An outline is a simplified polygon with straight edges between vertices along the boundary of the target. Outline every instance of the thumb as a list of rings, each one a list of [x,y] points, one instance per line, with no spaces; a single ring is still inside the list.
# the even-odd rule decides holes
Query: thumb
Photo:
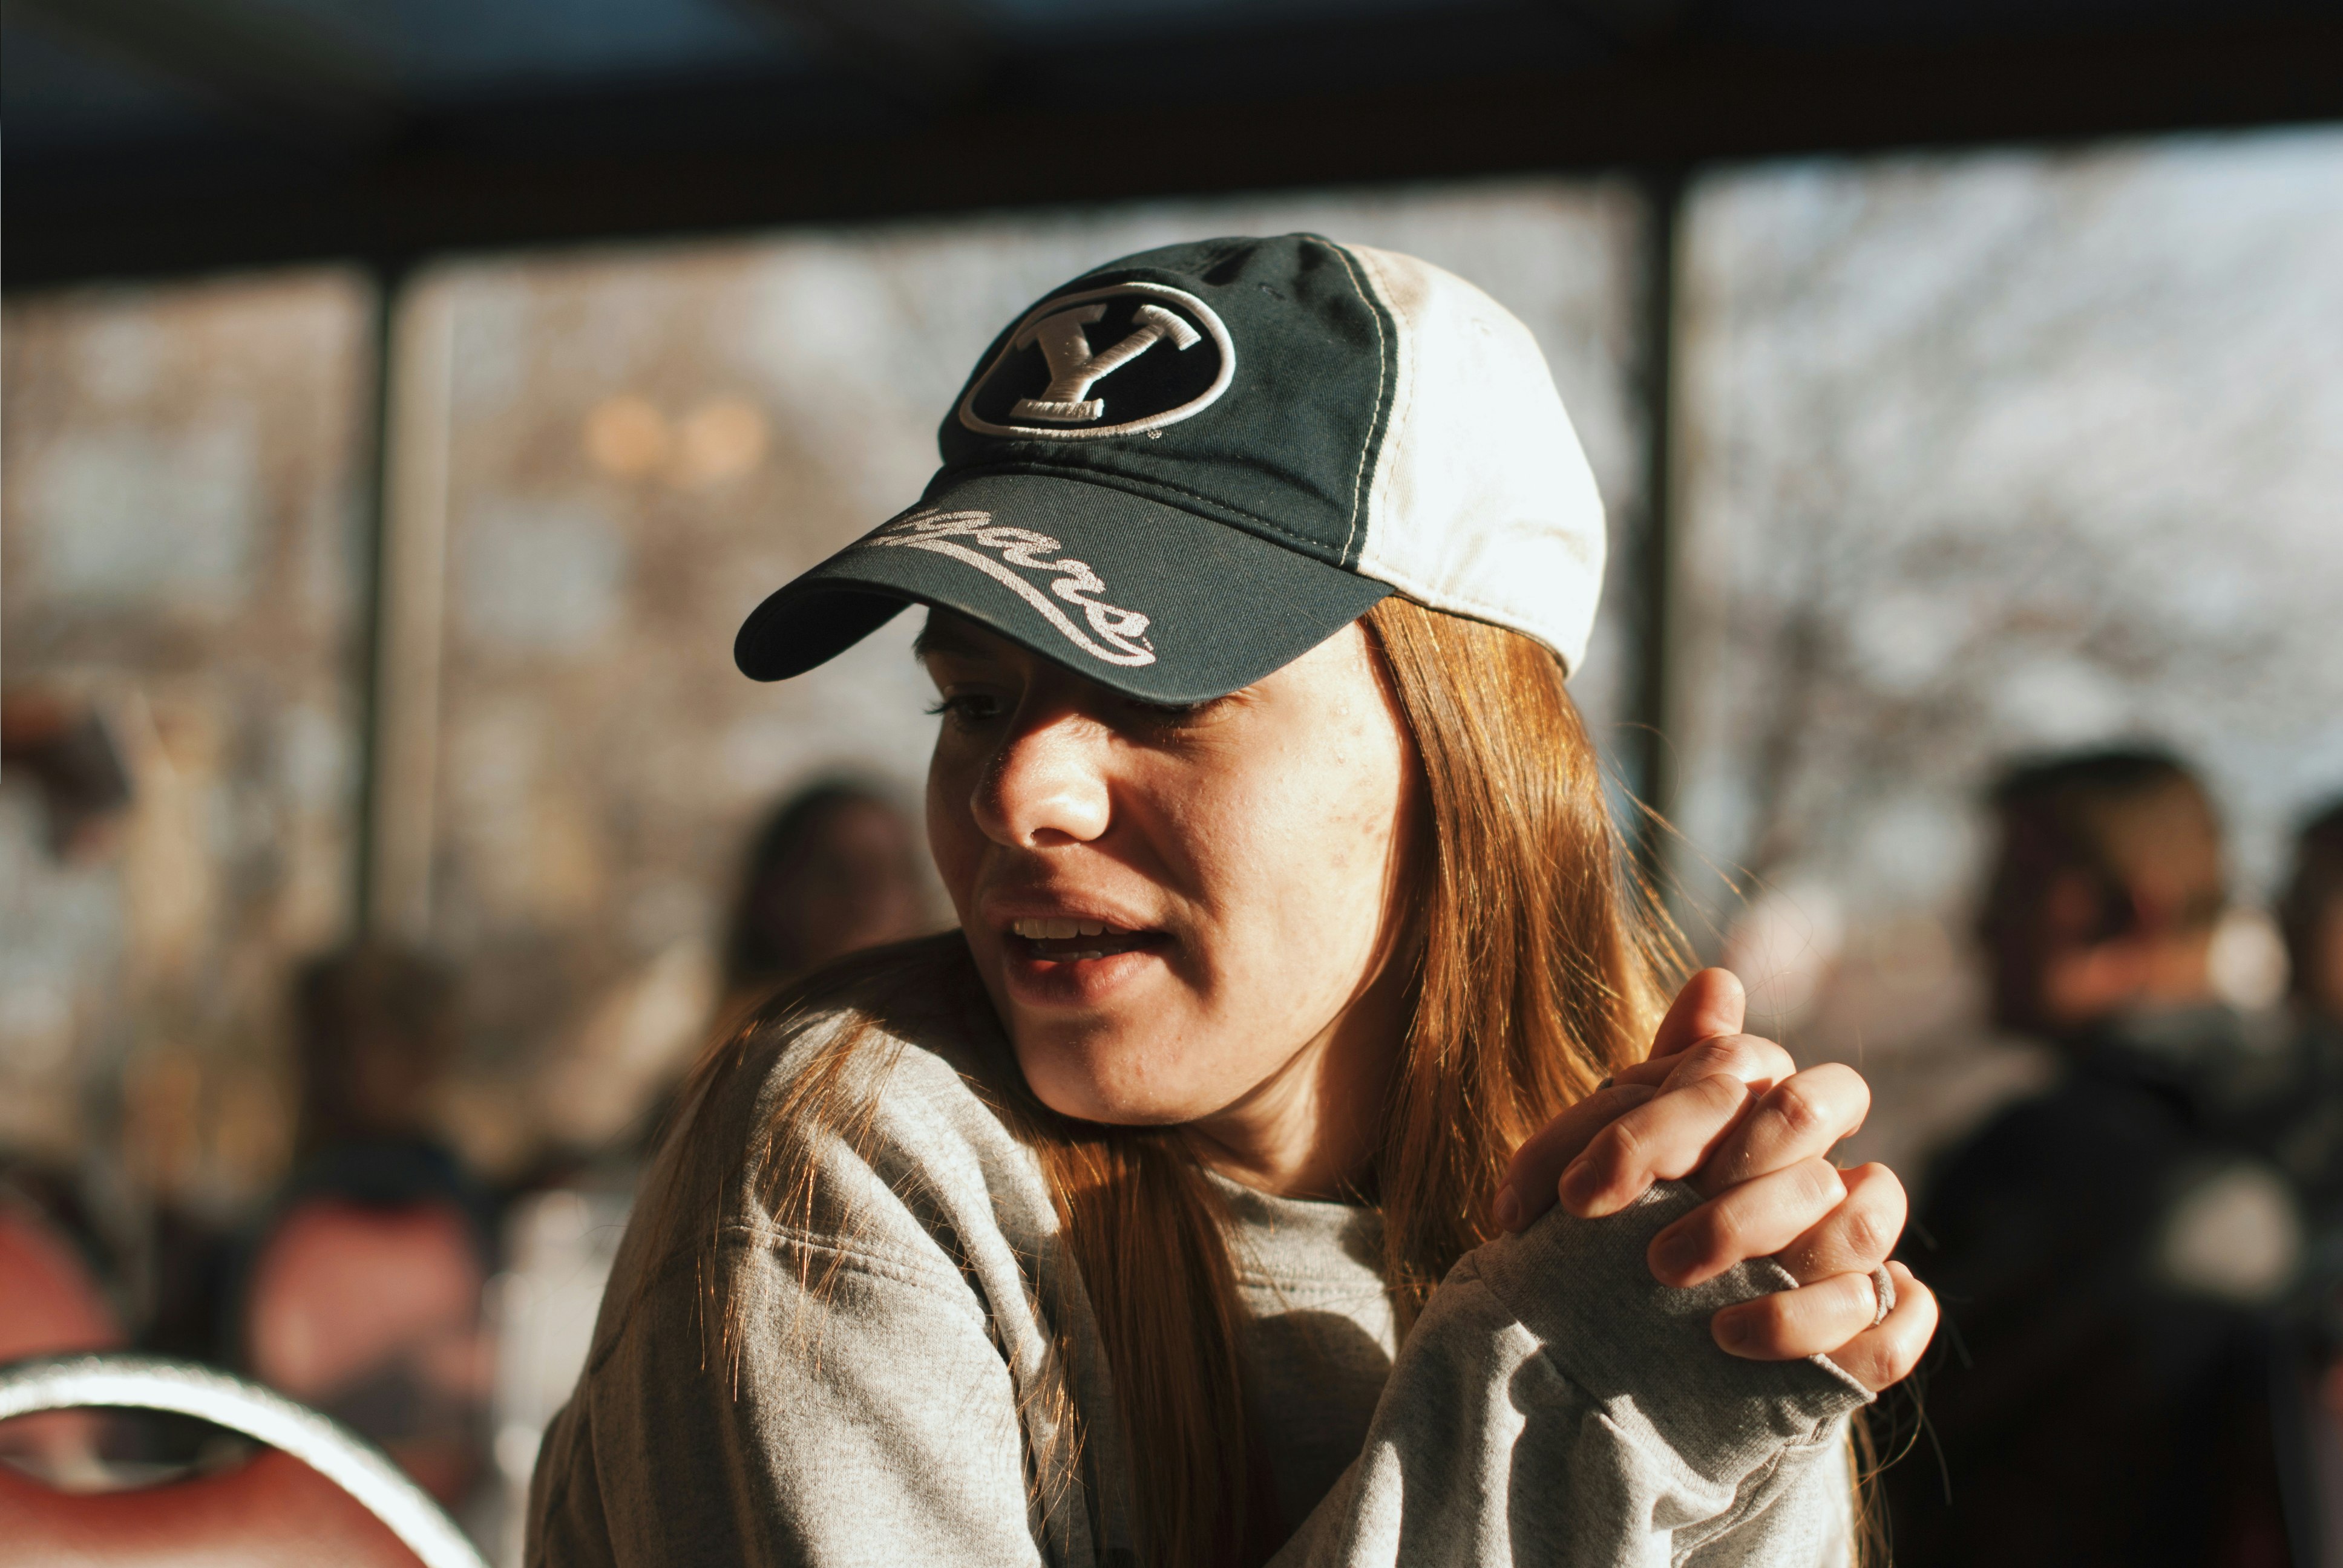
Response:
[[[1743,1028],[1746,1000],[1745,988],[1733,971],[1721,968],[1708,968],[1694,973],[1684,985],[1654,1035],[1650,1058],[1654,1060],[1677,1054],[1705,1040],[1739,1034]]]

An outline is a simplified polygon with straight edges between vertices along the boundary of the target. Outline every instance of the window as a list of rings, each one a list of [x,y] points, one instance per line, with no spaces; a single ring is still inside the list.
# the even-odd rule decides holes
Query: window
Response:
[[[2343,789],[2343,136],[2324,133],[2177,141],[2103,151],[1798,165],[1718,176],[1695,191],[1684,296],[1686,508],[1680,661],[1683,872],[1696,926],[1740,925],[1736,948],[1769,1010],[1804,1051],[1861,1060],[1883,1102],[1866,1138],[1909,1152],[2028,1070],[1979,1050],[1966,930],[1979,850],[1976,796],[2008,756],[2127,739],[2166,742],[2201,766],[2228,813],[2241,890],[2266,896],[2297,813]],[[2223,951],[2234,987],[2268,990],[2248,926]],[[1719,872],[1735,874],[1755,895],[1745,910]]]
[[[136,1179],[156,1191],[201,1203],[254,1198],[280,1175],[289,1131],[277,1032],[290,964],[347,934],[354,849],[362,553],[354,547],[354,462],[368,374],[367,290],[348,275],[317,273],[167,289],[80,293],[10,306],[5,320],[5,665],[10,767],[0,797],[0,1145],[68,1161],[91,1143],[117,1150]]]

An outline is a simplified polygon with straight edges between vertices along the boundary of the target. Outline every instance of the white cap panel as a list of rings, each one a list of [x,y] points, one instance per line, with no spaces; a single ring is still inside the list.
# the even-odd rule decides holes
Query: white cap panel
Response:
[[[1366,536],[1355,569],[1420,603],[1521,631],[1554,649],[1574,673],[1584,658],[1600,594],[1605,554],[1604,508],[1591,471],[1534,338],[1523,324],[1473,285],[1416,257],[1347,245],[1397,324],[1397,374],[1393,413],[1368,495]]]

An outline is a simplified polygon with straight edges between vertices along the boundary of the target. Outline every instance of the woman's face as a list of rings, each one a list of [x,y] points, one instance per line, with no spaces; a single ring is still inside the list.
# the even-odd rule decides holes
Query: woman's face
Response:
[[[929,826],[938,866],[1030,1085],[1047,1105],[1071,1117],[1128,1124],[1214,1123],[1275,1102],[1324,1101],[1329,1073],[1379,1070],[1397,1044],[1397,985],[1386,966],[1416,769],[1398,711],[1363,629],[1355,624],[1253,687],[1193,709],[1165,709],[1123,697],[940,610],[921,638],[921,656],[940,692],[942,719],[928,785]]]

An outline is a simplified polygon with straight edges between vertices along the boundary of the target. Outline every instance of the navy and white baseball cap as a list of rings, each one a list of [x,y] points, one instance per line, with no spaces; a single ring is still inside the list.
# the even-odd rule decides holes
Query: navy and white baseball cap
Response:
[[[1003,331],[986,352],[939,433],[943,463],[920,502],[771,595],[746,620],[735,643],[738,666],[756,679],[783,679],[825,663],[914,602],[948,608],[1075,671],[1144,700],[1182,705],[1213,699],[1253,683],[1327,638],[1388,594],[1525,633],[1577,668],[1591,631],[1605,558],[1603,509],[1592,474],[1532,333],[1473,285],[1416,258],[1298,234],[1203,240],[1144,252],[1100,267],[1054,290]]]

